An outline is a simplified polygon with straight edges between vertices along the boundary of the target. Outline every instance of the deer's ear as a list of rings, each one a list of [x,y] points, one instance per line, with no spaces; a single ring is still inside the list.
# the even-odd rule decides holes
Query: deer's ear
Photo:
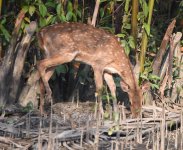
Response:
[[[124,92],[128,92],[129,90],[129,86],[123,81],[121,81],[120,84]]]

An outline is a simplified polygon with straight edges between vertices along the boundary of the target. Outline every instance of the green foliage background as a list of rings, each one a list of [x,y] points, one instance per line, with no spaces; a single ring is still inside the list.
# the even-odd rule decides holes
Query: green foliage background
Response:
[[[178,22],[182,21],[183,15],[183,1],[178,1],[172,4],[171,1],[156,0],[153,12],[151,26],[147,22],[147,18],[149,13],[148,2],[147,0],[139,0],[139,10],[137,18],[138,20],[138,27],[137,40],[131,34],[131,30],[132,0],[101,0],[98,18],[97,19],[97,27],[99,27],[114,33],[114,28],[115,12],[114,7],[116,3],[120,3],[123,8],[122,23],[121,32],[117,35],[120,39],[121,44],[124,48],[127,54],[131,56],[131,50],[136,48],[139,53],[142,39],[142,33],[144,29],[148,36],[148,43],[147,50],[148,54],[156,54],[164,33],[169,23],[173,18],[177,18]],[[11,33],[13,29],[14,25],[14,21],[19,11],[23,9],[26,13],[26,16],[23,21],[21,28],[21,32],[24,32],[25,27],[32,21],[37,21],[38,25],[38,30],[42,27],[61,22],[80,22],[87,23],[89,19],[91,19],[95,4],[94,0],[89,1],[81,0],[27,0],[4,0],[2,4],[2,9],[0,20],[0,38],[2,41],[3,52],[5,53],[11,37]],[[153,88],[158,88],[158,84],[159,78],[151,74],[152,70],[151,66],[154,56],[155,55],[146,55],[145,62],[144,66],[145,68],[141,75],[141,81],[147,80],[151,82]],[[67,67],[61,67],[57,68],[56,72],[60,72],[64,73],[68,71]],[[177,25],[176,30],[182,31],[181,26]],[[35,39],[33,44],[37,42]],[[172,8],[176,7],[177,9]]]

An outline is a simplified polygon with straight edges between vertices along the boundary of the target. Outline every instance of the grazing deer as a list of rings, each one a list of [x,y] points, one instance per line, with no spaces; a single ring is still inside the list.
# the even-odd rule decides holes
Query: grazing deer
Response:
[[[120,83],[123,90],[128,93],[131,104],[131,110],[134,117],[138,116],[141,108],[141,91],[136,81],[129,59],[115,36],[101,29],[94,28],[93,26],[79,23],[62,23],[49,26],[42,29],[38,34],[38,40],[40,48],[44,50],[45,56],[43,60],[39,61],[37,67],[45,87],[47,95],[51,98],[52,93],[48,83],[48,81],[52,75],[56,66],[62,64],[70,62],[74,60],[88,64],[93,68],[96,87],[96,91],[100,96],[100,92],[103,87],[103,76],[110,90],[112,95],[116,99],[112,101],[114,106],[114,111],[117,112],[116,89],[115,84],[113,80],[112,74],[118,74],[122,79]],[[99,102],[101,105],[101,101],[99,98]]]

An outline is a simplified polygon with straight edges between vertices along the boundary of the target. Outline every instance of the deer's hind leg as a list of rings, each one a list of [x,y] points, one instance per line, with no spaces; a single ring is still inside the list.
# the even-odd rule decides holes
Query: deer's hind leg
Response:
[[[42,115],[47,113],[44,111],[44,105],[45,101],[44,103],[45,97],[44,96],[46,91],[45,90],[44,84],[42,80],[42,79],[39,80],[40,90],[40,104],[39,108]],[[52,70],[47,71],[45,75],[45,78],[47,82],[48,82],[52,75],[53,75],[55,68],[52,68]]]
[[[40,61],[39,62],[37,66],[39,72],[42,80],[44,84],[45,89],[48,96],[48,99],[51,99],[52,94],[48,81],[51,76],[53,72],[49,72],[49,70],[47,73],[47,70],[51,69],[49,68],[55,67],[62,64],[67,63],[73,60],[76,56],[78,52],[75,52],[71,53],[67,52],[68,53],[65,53],[61,55],[59,54],[60,55],[55,55],[51,57],[44,59]]]

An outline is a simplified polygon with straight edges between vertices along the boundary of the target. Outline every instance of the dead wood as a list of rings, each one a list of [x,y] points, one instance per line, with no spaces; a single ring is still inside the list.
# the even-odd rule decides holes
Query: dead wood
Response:
[[[33,35],[35,31],[37,26],[36,22],[31,22],[30,25],[24,30],[26,31],[20,44],[18,45],[17,50],[17,55],[15,60],[15,64],[13,70],[12,82],[11,87],[10,97],[11,101],[15,101],[15,100],[17,97],[18,92],[20,83],[20,81],[23,70],[25,59],[27,55],[28,50],[31,42],[32,35]]]
[[[30,44],[32,36],[33,35],[35,31],[37,26],[35,22],[31,22],[29,26],[25,29],[25,32],[23,37],[20,43],[16,43],[18,42],[18,37],[20,37],[19,32],[23,18],[24,18],[25,12],[23,11],[21,11],[18,16],[16,21],[14,30],[13,31],[11,41],[9,46],[8,51],[2,60],[2,62],[0,68],[0,84],[1,82],[0,89],[0,98],[1,106],[3,106],[8,102],[14,103],[18,96],[18,92],[22,91],[19,88],[25,60]]]
[[[182,66],[183,58],[183,53],[181,53],[181,49],[180,42],[176,45],[175,52],[174,56],[176,57],[176,59],[175,63],[177,67],[175,68],[177,69],[179,78],[176,79],[175,82],[172,87],[171,98],[172,102],[182,102],[178,100],[182,100],[180,99],[183,98],[183,91],[181,87],[183,84],[183,64]]]
[[[25,15],[25,13],[22,9],[18,15],[18,16],[16,20],[14,29],[12,33],[12,36],[8,50],[8,51],[3,60],[3,65],[1,66],[8,65],[8,66],[10,65],[14,62],[11,61],[16,59],[13,59],[14,57],[15,48],[17,43],[18,35],[19,37],[19,32],[21,25],[23,19]]]
[[[169,75],[168,82],[169,88],[170,88],[172,81],[172,74],[173,62],[173,58],[175,50],[175,48],[176,48],[178,43],[180,42],[182,35],[182,33],[181,32],[177,32],[177,33],[173,35],[170,39],[170,45],[169,60],[168,75]]]
[[[31,102],[32,102],[33,106],[36,108],[38,107],[38,103],[37,98],[39,92],[40,94],[39,82],[38,82],[40,77],[39,73],[36,69],[36,71],[33,71],[30,75],[30,76],[25,85],[23,88],[23,89],[20,94],[18,101],[19,104],[24,107],[27,106],[28,103]]]
[[[173,77],[172,73],[173,63],[173,58],[175,51],[176,48],[178,44],[179,43],[182,36],[182,33],[179,32],[175,34],[170,38],[170,50],[166,58],[165,57],[164,65],[163,63],[162,68],[160,72],[160,82],[162,82],[159,90],[160,92],[161,97],[163,100],[164,94],[164,92],[168,81],[168,85],[169,89],[171,88],[172,80],[172,75]]]
[[[161,83],[164,79],[165,75],[166,74],[169,63],[169,54],[168,54],[165,59],[164,64],[163,62],[160,72],[159,70],[160,81]]]
[[[10,89],[10,85],[12,77],[12,70],[14,63],[15,57],[16,59],[15,53],[15,49],[17,42],[18,37],[20,28],[21,27],[21,23],[24,17],[25,13],[26,12],[21,11],[18,15],[17,19],[16,20],[15,27],[13,31],[12,36],[8,50],[8,52],[7,52],[2,60],[2,62],[0,68],[0,101],[0,106],[3,107],[7,102],[9,95]]]
[[[159,72],[161,67],[161,63],[164,55],[166,51],[167,43],[168,45],[169,40],[174,28],[176,21],[177,20],[173,20],[169,26],[168,27],[164,36],[163,40],[161,44],[158,52],[153,62],[152,69],[153,67],[153,74],[158,75],[159,75]]]
[[[49,135],[49,127],[50,117],[46,117],[42,118],[39,114],[32,112],[29,113],[24,116],[17,119],[15,123],[11,124],[4,123],[0,123],[0,131],[1,135],[0,140],[0,146],[4,148],[6,147],[10,148],[12,145],[16,148],[20,148],[20,145],[27,148],[38,148],[39,143],[43,147],[48,146],[49,136],[53,143],[54,148],[60,148],[60,144],[61,145],[66,148],[73,149],[86,149],[86,147],[94,147],[95,138],[96,133],[99,133],[99,138],[98,147],[105,145],[101,144],[106,142],[107,150],[111,148],[112,142],[124,142],[128,143],[132,140],[136,141],[138,137],[144,139],[148,135],[152,136],[153,133],[157,133],[161,128],[165,128],[165,137],[168,129],[172,127],[172,125],[176,125],[180,123],[180,118],[181,114],[180,111],[172,112],[166,109],[164,112],[164,117],[162,116],[162,112],[165,108],[155,106],[151,106],[147,107],[143,106],[142,110],[142,114],[146,113],[149,116],[144,118],[138,119],[132,119],[128,116],[125,120],[121,120],[118,125],[114,122],[109,120],[103,120],[103,125],[96,128],[96,120],[93,120],[95,123],[91,125],[86,125],[82,125],[75,128],[71,128],[66,119],[55,114],[53,114],[52,118],[53,124],[52,133],[53,134]],[[118,126],[120,130],[112,132],[112,136],[108,135],[109,130],[114,127]],[[162,120],[164,119],[165,125],[164,123],[162,127]],[[40,136],[41,141],[37,140]],[[136,134],[138,130],[139,135]],[[181,108],[179,106],[179,111]],[[41,121],[41,126],[39,125]],[[21,139],[19,138],[21,134]],[[1,144],[4,143],[5,145]],[[41,130],[41,132],[38,131]]]
[[[12,125],[5,123],[1,123],[0,121],[0,130],[2,135],[2,132],[7,135],[12,135],[10,136],[15,135],[17,136],[19,134],[20,136],[20,131],[17,129]]]
[[[1,137],[0,135],[0,143],[3,143],[7,145],[9,149],[10,144],[11,144],[17,147],[18,148],[23,149],[24,147],[20,144],[18,144],[13,138]],[[13,146],[12,147],[13,149]]]
[[[161,99],[163,100],[164,94],[164,93],[168,79],[169,75],[168,77],[168,71],[166,71],[166,73],[165,77],[164,77],[162,82],[160,86],[160,89],[159,90]]]

